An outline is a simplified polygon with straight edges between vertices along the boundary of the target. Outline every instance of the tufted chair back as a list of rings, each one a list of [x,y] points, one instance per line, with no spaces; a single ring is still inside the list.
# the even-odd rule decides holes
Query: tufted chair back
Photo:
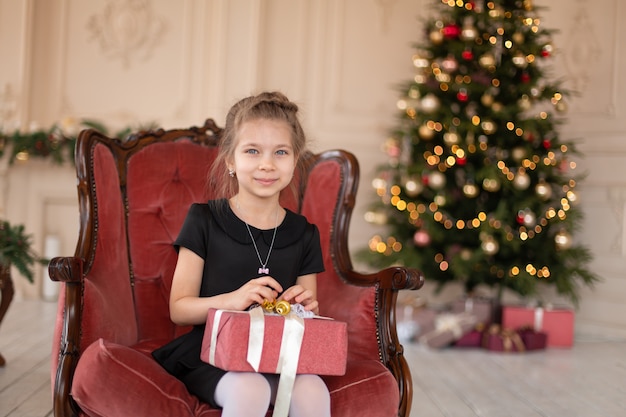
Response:
[[[168,299],[177,256],[172,246],[191,204],[213,198],[212,190],[207,188],[207,176],[217,152],[221,130],[210,118],[203,127],[140,132],[123,141],[109,138],[93,129],[80,132],[76,149],[77,184],[80,213],[80,233],[74,257],[53,258],[49,267],[51,279],[63,283],[54,335],[51,373],[55,416],[91,415],[96,416],[135,415],[219,416],[221,412],[201,403],[187,392],[182,384],[163,370],[151,358],[149,352],[190,329],[174,325],[169,318]],[[409,371],[396,335],[394,311],[397,290],[420,288],[424,280],[417,271],[401,268],[390,268],[374,274],[359,274],[353,271],[347,246],[348,227],[358,184],[358,163],[352,155],[344,151],[330,151],[317,155],[304,155],[301,172],[294,178],[295,194],[287,190],[281,198],[283,205],[304,215],[319,227],[326,271],[318,275],[318,295],[321,313],[349,323],[348,369],[345,376],[325,378],[331,392],[333,416],[370,416],[362,401],[387,402],[384,411],[373,409],[371,416],[408,416],[412,392]],[[137,391],[129,400],[126,391],[130,385]]]

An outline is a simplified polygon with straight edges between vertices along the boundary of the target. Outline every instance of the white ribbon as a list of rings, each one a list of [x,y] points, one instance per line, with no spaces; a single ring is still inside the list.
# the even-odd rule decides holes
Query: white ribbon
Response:
[[[285,320],[278,363],[276,373],[280,374],[276,400],[272,417],[287,417],[289,409],[293,387],[295,380],[304,331],[304,323],[303,319],[294,314],[285,315]]]
[[[276,373],[280,375],[274,409],[272,417],[287,417],[289,409],[293,387],[295,380],[304,331],[304,320],[296,314],[289,313],[285,319]],[[257,373],[259,369],[263,347],[265,315],[262,308],[258,307],[249,311],[250,321],[248,344],[247,361]],[[218,310],[215,315],[211,338],[210,363],[214,363],[215,348],[220,319],[222,310]]]
[[[441,314],[436,317],[435,322],[435,327],[437,331],[451,331],[454,337],[458,339],[463,335],[463,330],[461,326],[461,321],[463,321],[465,317],[463,312],[463,314]]]
[[[541,331],[543,327],[543,323],[544,309],[540,307],[539,307],[534,310],[534,330],[537,332]]]
[[[262,308],[258,307],[249,311],[250,321],[247,358],[247,361],[257,373],[258,372],[261,360],[263,346],[264,332],[264,324],[265,320]]]
[[[211,332],[211,336],[209,356],[209,362],[211,365],[215,365],[215,355],[217,342],[217,338],[221,316],[224,310],[216,310],[215,313]]]

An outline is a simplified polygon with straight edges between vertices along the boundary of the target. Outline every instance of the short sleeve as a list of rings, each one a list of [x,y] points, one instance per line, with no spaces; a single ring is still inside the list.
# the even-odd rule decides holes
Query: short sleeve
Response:
[[[316,225],[308,223],[304,236],[304,250],[302,264],[299,275],[305,275],[322,272],[325,270],[321,248],[320,237],[319,231]]]
[[[211,215],[208,205],[195,203],[190,207],[178,237],[173,244],[177,252],[180,247],[184,247],[192,251],[203,259],[207,258],[207,247],[209,228],[209,222]]]

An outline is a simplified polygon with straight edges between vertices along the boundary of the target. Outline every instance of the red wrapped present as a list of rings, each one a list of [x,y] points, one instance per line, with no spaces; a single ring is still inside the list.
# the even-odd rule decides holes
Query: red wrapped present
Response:
[[[297,341],[289,340],[284,331],[285,327],[290,332],[291,323],[285,323],[295,318],[289,316],[271,315],[262,315],[260,324],[252,311],[263,310],[258,308],[249,312],[229,311],[209,309],[201,354],[202,360],[222,369],[233,371],[273,373],[280,373],[280,364],[285,361],[285,355],[293,354],[299,348],[299,356],[297,360],[297,374],[345,375],[347,355],[347,323],[330,319],[316,318],[299,319],[303,322],[304,328],[299,346]],[[259,324],[263,328],[254,334]],[[256,356],[256,360],[250,360],[250,355]],[[255,370],[255,362],[259,362]],[[215,322],[216,315],[219,321]]]
[[[574,312],[569,309],[553,309],[535,308],[504,306],[502,316],[502,327],[518,329],[524,327],[531,327],[537,332],[541,331],[547,334],[547,347],[570,347],[573,345],[574,327]]]
[[[518,332],[525,346],[526,350],[540,350],[545,349],[547,345],[547,341],[548,337],[546,333],[542,332],[536,332],[533,328],[527,327],[523,327],[518,330]]]
[[[451,305],[451,312],[456,314],[465,313],[473,314],[476,318],[477,322],[487,325],[491,323],[494,311],[494,302],[490,299],[482,297],[466,297],[455,300]]]
[[[477,323],[474,316],[466,313],[457,314],[443,313],[437,316],[435,320],[435,329],[420,336],[419,342],[427,345],[432,348],[441,348],[449,345],[461,338],[465,334],[471,331]]]
[[[456,347],[482,347],[482,342],[483,336],[485,329],[484,323],[478,323],[473,330],[465,334],[453,344]]]
[[[525,346],[518,332],[512,329],[507,328],[503,328],[499,325],[493,324],[484,332],[483,339],[483,347],[490,351],[507,352],[521,352],[525,351]]]

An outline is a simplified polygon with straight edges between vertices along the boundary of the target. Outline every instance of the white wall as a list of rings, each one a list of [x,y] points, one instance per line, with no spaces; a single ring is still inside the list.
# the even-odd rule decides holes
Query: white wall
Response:
[[[304,124],[315,150],[339,147],[355,152],[361,163],[361,187],[351,231],[351,248],[362,248],[375,229],[362,220],[366,205],[374,198],[370,184],[374,166],[386,158],[380,149],[388,128],[393,127],[396,96],[395,85],[412,77],[412,44],[422,38],[419,21],[434,0],[95,0],[0,0],[0,116],[3,123],[16,122],[25,127],[34,121],[43,127],[68,117],[99,119],[114,127],[154,121],[167,128],[201,124],[206,117],[213,117],[221,124],[226,110],[235,100],[255,91],[279,88],[301,106]],[[543,26],[561,30],[554,38],[558,52],[554,60],[556,73],[580,93],[570,104],[568,125],[563,126],[563,137],[579,139],[584,156],[578,165],[590,174],[581,190],[586,221],[577,238],[589,245],[596,256],[592,267],[605,280],[593,290],[583,289],[584,297],[577,316],[577,331],[607,335],[626,335],[626,279],[621,272],[625,270],[626,181],[617,168],[626,165],[626,107],[626,84],[620,76],[626,69],[624,47],[626,8],[619,0],[577,0],[534,1],[550,8],[541,14]],[[45,235],[59,235],[63,254],[73,254],[78,227],[74,168],[34,160],[8,167],[5,160],[0,162],[0,215],[16,222],[24,222],[35,237],[36,247],[43,252]],[[30,298],[42,295],[42,276],[33,286],[16,276],[19,296]],[[453,288],[443,295],[452,298],[459,290]],[[430,287],[421,294],[430,296]]]

